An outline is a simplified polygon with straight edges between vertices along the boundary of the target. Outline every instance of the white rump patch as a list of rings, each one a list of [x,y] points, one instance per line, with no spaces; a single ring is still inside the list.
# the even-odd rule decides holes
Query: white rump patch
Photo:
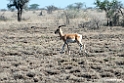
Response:
[[[79,38],[82,39],[82,35],[80,34],[76,34],[81,37]]]

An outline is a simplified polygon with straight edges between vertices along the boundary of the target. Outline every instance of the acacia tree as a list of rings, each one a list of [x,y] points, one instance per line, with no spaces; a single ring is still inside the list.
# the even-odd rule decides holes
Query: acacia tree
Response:
[[[66,8],[72,10],[70,9],[75,9],[75,6],[72,4],[71,4],[66,7]]]
[[[99,1],[101,0],[96,0],[94,4],[97,6],[95,7],[99,7],[98,8],[105,11],[106,13],[107,21],[107,25],[111,25],[109,26],[116,25],[114,26],[119,25],[119,13],[120,11],[123,16],[123,11],[122,13],[121,9],[123,5],[120,1],[116,0],[108,1],[110,0]]]
[[[68,9],[75,9],[80,10],[84,5],[84,3],[78,2],[77,3],[71,4],[66,7]]]
[[[26,4],[27,2],[28,4],[29,0],[8,0],[11,2],[8,4],[7,5],[8,8],[15,7],[17,10],[18,11],[17,16],[18,16],[17,19],[19,21],[21,21],[22,16],[22,12],[24,7]]]
[[[75,8],[79,10],[84,6],[84,3],[78,2],[74,4],[76,5]]]
[[[59,8],[53,5],[49,5],[51,6],[46,6],[47,10],[46,8],[48,14],[50,14],[54,11],[59,9]]]
[[[31,4],[29,8],[30,9],[36,10],[40,8],[37,7],[40,5],[36,4]]]

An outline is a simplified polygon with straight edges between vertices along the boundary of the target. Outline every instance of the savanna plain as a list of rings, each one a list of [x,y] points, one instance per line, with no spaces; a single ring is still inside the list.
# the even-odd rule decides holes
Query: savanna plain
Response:
[[[91,10],[81,11],[75,18],[71,18],[69,23],[66,27],[62,27],[63,33],[79,33],[83,35],[83,39],[82,41],[86,46],[86,53],[84,52],[79,53],[79,46],[75,43],[69,44],[70,50],[70,54],[67,53],[67,48],[65,48],[65,53],[61,54],[60,52],[64,42],[59,38],[58,34],[54,34],[54,30],[55,31],[59,25],[66,24],[66,18],[62,10],[58,10],[49,15],[45,10],[42,16],[39,15],[41,11],[24,11],[23,13],[22,22],[17,22],[16,19],[17,18],[16,11],[12,12],[6,11],[3,13],[7,20],[5,21],[0,21],[0,83],[56,83],[124,83],[124,27],[118,26],[111,27],[107,26],[101,26],[97,29],[90,29],[86,27],[80,29],[78,26],[79,23],[91,20],[93,18],[103,22],[105,21],[105,13]],[[0,14],[3,14],[1,11]]]

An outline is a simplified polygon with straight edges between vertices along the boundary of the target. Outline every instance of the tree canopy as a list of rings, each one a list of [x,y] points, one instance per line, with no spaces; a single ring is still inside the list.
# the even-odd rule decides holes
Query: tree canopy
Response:
[[[68,9],[76,9],[80,10],[84,5],[84,3],[78,2],[77,3],[71,4],[66,7]]]
[[[29,8],[30,9],[39,9],[39,5],[37,4],[31,4]]]

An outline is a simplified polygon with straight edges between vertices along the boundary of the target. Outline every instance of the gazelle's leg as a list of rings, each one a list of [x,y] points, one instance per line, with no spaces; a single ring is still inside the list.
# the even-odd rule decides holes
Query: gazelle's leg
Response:
[[[85,44],[80,43],[79,45],[80,47],[80,53],[82,49],[82,46],[84,51],[86,54]]]
[[[87,53],[85,46],[85,44],[83,44],[83,48],[85,53]]]
[[[79,52],[81,53],[83,45],[82,43],[79,44],[80,48],[80,51]]]
[[[62,47],[62,49],[61,53],[63,53],[66,43],[64,43]]]
[[[81,41],[78,40],[77,43],[79,45],[80,49],[79,53],[80,52],[81,53],[83,45]]]
[[[67,43],[67,49],[69,54],[69,49],[70,51],[69,46],[69,45]]]

